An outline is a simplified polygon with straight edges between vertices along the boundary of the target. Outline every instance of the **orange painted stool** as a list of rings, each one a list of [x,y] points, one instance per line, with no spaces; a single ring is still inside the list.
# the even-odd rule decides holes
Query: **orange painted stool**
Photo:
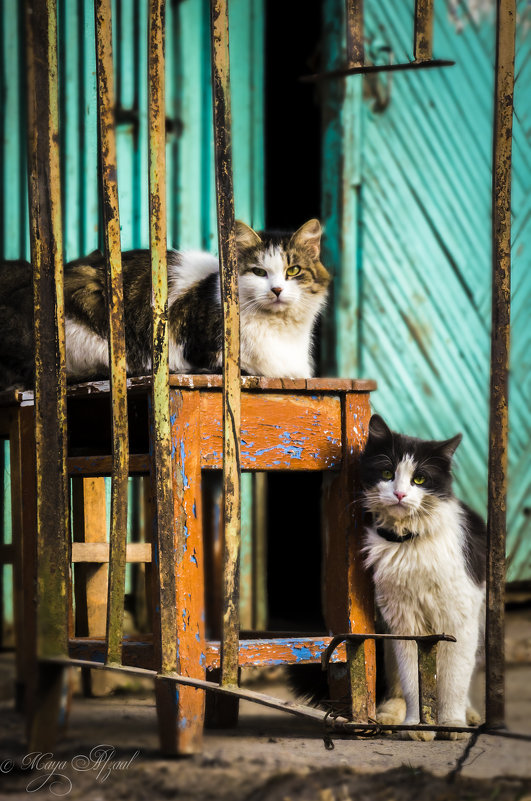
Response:
[[[316,636],[292,636],[247,632],[240,634],[239,663],[241,667],[318,662],[333,634],[349,632],[369,633],[374,627],[372,591],[360,554],[362,525],[360,505],[352,503],[359,488],[358,459],[365,443],[370,415],[370,392],[376,388],[374,381],[337,379],[284,380],[247,377],[242,378],[241,470],[247,471],[321,471],[327,474],[323,483],[324,615],[328,631]],[[201,483],[202,471],[222,469],[222,413],[221,376],[170,376],[170,410],[175,520],[177,632],[180,675],[204,679],[207,672],[219,668],[220,642],[205,638],[205,563],[211,556],[204,548]],[[93,382],[68,388],[68,472],[71,477],[85,480],[111,474],[109,382]],[[206,694],[202,689],[156,682],[161,746],[166,753],[192,753],[201,749]],[[130,474],[148,475],[150,470],[149,422],[150,382],[149,378],[129,379]],[[124,637],[123,664],[156,670],[155,646],[150,634]],[[68,649],[71,658],[102,662],[105,654],[104,638],[77,634],[72,623]],[[108,544],[88,541],[93,537],[89,531],[86,538],[72,544],[72,561],[94,566],[108,562]],[[152,583],[158,572],[149,570],[153,555],[151,543],[128,544],[127,561],[145,562]],[[368,641],[365,654],[366,673],[369,690],[369,715],[373,713],[375,669],[373,645]],[[341,664],[332,668],[331,695],[338,698],[348,687],[345,665]],[[33,408],[21,405],[21,398],[10,415],[32,421]],[[233,717],[237,701],[225,699],[224,720]],[[34,548],[34,531],[26,531],[25,549]],[[335,653],[334,661],[345,663],[345,647]],[[21,477],[27,493],[35,477]],[[32,578],[26,574],[22,580],[27,587]],[[90,612],[93,599],[86,602]]]

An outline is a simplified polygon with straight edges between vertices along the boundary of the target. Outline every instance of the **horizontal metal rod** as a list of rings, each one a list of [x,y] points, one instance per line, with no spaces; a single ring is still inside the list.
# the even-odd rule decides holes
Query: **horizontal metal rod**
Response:
[[[300,82],[316,82],[345,77],[352,75],[384,72],[388,72],[434,68],[452,66],[456,63],[451,60],[435,60],[425,61],[415,61],[397,64],[377,65],[371,65],[342,69],[300,77]]]
[[[66,667],[83,667],[100,670],[108,670],[137,675],[156,680],[169,680],[177,683],[239,698],[316,722],[325,724],[330,728],[345,732],[353,732],[366,730],[385,731],[439,731],[477,733],[478,727],[461,727],[417,724],[405,725],[391,725],[374,723],[360,724],[351,722],[343,717],[331,718],[329,714],[312,707],[281,700],[269,695],[234,686],[225,686],[204,680],[191,678],[174,673],[164,674],[158,673],[154,670],[123,665],[60,657],[52,657],[40,660],[44,663],[62,664]],[[485,728],[481,733],[523,740],[531,740],[531,735],[493,728],[489,729]]]
[[[349,633],[335,635],[326,649],[321,656],[322,669],[326,670],[328,666],[331,655],[338,646],[344,642],[363,642],[366,640],[391,640],[416,641],[417,643],[432,644],[442,641],[457,642],[453,635],[440,634],[430,635],[401,635],[370,633]]]

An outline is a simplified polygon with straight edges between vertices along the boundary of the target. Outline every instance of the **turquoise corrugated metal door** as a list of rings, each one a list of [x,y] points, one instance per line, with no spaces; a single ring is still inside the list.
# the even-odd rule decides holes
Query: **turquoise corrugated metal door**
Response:
[[[380,386],[373,405],[396,429],[426,437],[446,437],[460,430],[466,435],[458,457],[457,492],[479,511],[485,511],[488,420],[491,243],[490,215],[494,33],[494,4],[437,4],[436,9],[435,57],[455,59],[455,67],[372,79],[350,78],[346,83],[339,134],[345,164],[339,184],[325,171],[325,185],[334,182],[332,202],[325,194],[325,210],[345,242],[343,253],[330,248],[340,276],[334,311],[339,328],[333,353],[338,371],[351,371],[377,378]],[[531,578],[530,483],[529,363],[530,225],[531,174],[529,169],[530,61],[529,11],[524,0],[520,3],[515,110],[513,189],[513,318],[511,371],[508,580]],[[412,4],[375,2],[366,4],[366,32],[372,61],[389,57],[386,48],[392,49],[394,62],[411,58]],[[338,38],[339,2],[330,0],[327,8],[329,36]],[[325,124],[325,135],[332,139],[338,120]],[[329,44],[330,62],[340,57]]]

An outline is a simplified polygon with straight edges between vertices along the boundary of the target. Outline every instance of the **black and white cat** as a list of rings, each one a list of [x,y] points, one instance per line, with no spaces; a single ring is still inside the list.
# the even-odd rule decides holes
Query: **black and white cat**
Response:
[[[479,715],[470,707],[469,692],[484,625],[486,531],[482,519],[454,496],[452,489],[452,457],[462,438],[460,434],[446,441],[426,441],[392,432],[380,416],[375,415],[370,420],[369,435],[362,459],[363,492],[364,506],[372,519],[366,527],[364,552],[367,566],[372,569],[377,603],[389,633],[418,635],[440,633],[454,634],[458,642],[441,642],[438,647],[437,672],[438,702],[438,724],[460,726],[479,723]],[[383,724],[419,723],[418,669],[415,642],[393,641],[392,647],[398,674],[387,665],[388,697],[377,709],[377,720]],[[408,739],[433,740],[434,732],[403,732]],[[460,735],[453,733],[449,737],[456,740]]]
[[[313,374],[312,353],[312,335],[317,317],[325,302],[330,276],[320,261],[321,225],[313,218],[291,235],[257,233],[241,221],[236,223],[241,323],[241,366],[244,373],[272,377],[309,377]],[[168,251],[168,294],[171,372],[220,372],[222,359],[222,322],[217,258],[207,253],[196,251]],[[104,254],[97,251],[65,266],[66,364],[68,380],[79,381],[108,374],[108,310]],[[0,268],[0,386],[31,384],[33,367],[33,314],[30,264],[22,262],[6,262]],[[138,250],[122,253],[127,367],[129,376],[147,374],[151,368],[151,279],[149,250]]]

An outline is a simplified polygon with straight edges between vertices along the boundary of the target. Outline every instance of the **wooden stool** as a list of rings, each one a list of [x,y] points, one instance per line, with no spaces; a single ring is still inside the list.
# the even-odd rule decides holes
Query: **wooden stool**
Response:
[[[367,436],[370,413],[369,395],[376,385],[373,381],[334,379],[285,380],[248,377],[242,379],[242,430],[241,469],[248,471],[326,471],[323,493],[323,534],[325,562],[323,596],[327,634],[304,636],[241,633],[239,663],[241,667],[318,662],[334,633],[372,632],[374,620],[371,588],[360,557],[362,523],[360,505],[353,503],[359,490],[358,460]],[[170,409],[175,520],[177,631],[180,674],[203,679],[208,671],[219,668],[220,642],[205,638],[205,561],[209,556],[204,550],[201,490],[201,471],[222,469],[222,405],[220,376],[174,376],[170,377]],[[70,387],[68,395],[68,475],[85,479],[110,475],[110,408],[107,381]],[[205,691],[158,680],[156,689],[161,747],[167,753],[192,753],[200,750],[204,720]],[[129,380],[130,474],[149,475],[149,378]],[[123,664],[156,670],[153,639],[149,634],[124,638]],[[103,637],[75,636],[73,630],[69,646],[70,657],[102,662],[105,650]],[[83,541],[73,543],[72,560],[96,565],[108,561],[108,545]],[[365,663],[369,692],[368,713],[373,715],[375,671],[373,644],[366,643]],[[345,665],[334,665],[331,672],[331,694],[338,698],[348,687]],[[128,560],[144,561],[149,572],[152,554],[150,545],[128,546]],[[221,719],[233,719],[237,701],[223,699]],[[345,648],[335,653],[335,662],[345,662]],[[18,416],[28,408],[18,405]],[[24,477],[27,487],[35,480]],[[318,585],[312,591],[322,594]]]

